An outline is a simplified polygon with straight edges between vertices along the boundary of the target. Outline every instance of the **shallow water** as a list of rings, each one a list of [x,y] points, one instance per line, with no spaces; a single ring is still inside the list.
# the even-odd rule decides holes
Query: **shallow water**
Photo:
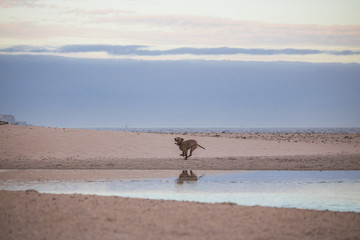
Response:
[[[351,211],[360,212],[360,171],[233,171],[225,172],[218,174],[210,174],[190,179],[190,177],[172,178],[159,178],[130,180],[84,181],[30,181],[8,180],[0,181],[0,190],[19,190],[34,189],[42,193],[68,193],[93,194],[107,196],[120,196],[124,197],[186,201],[192,201],[209,203],[230,202],[247,206],[253,206],[257,205],[264,206],[309,209],[339,211]]]

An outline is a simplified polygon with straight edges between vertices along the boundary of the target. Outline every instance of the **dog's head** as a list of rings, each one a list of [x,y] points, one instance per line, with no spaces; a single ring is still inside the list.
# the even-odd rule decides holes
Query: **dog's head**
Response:
[[[184,139],[180,137],[176,137],[175,139],[174,137],[175,143],[175,144],[180,145],[178,144],[182,144],[180,143],[184,141]]]

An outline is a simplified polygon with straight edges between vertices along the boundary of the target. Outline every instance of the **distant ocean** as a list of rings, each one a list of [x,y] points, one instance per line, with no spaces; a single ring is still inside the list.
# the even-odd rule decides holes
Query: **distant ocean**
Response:
[[[158,133],[198,133],[196,132],[203,133],[356,133],[360,134],[360,128],[85,128],[95,130],[118,131],[133,132]]]

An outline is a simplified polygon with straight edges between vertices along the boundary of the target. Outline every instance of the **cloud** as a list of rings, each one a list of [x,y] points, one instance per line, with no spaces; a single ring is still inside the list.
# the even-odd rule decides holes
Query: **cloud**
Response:
[[[106,16],[109,15],[111,16],[116,15],[120,15],[135,14],[135,11],[120,10],[114,9],[101,9],[89,10],[81,9],[77,8],[77,9],[70,8],[70,9],[63,10],[67,13],[81,15],[87,15],[93,17],[94,17],[94,15]],[[60,8],[59,6],[58,8]]]
[[[106,52],[111,55],[142,55],[138,53],[142,52],[141,51],[140,48],[144,48],[147,46],[135,45],[118,46],[110,45],[67,45],[59,48],[54,51],[54,52],[65,53],[73,53],[94,52]]]
[[[13,46],[8,48],[0,49],[0,52],[13,53],[25,52],[28,53],[38,53],[51,52],[53,51],[42,47],[31,46],[25,45],[16,45],[18,46]]]
[[[6,0],[0,0],[0,7],[8,8],[22,6],[30,7],[35,5],[39,0],[10,0],[12,1]]]
[[[347,56],[348,55],[360,55],[360,51],[345,50],[341,51],[329,51],[313,49],[296,49],[292,48],[280,49],[245,48],[231,48],[227,47],[209,48],[193,48],[189,47],[185,48],[176,48],[165,50],[157,50],[151,49],[147,46],[143,45],[67,45],[52,49],[33,46],[20,45],[18,46],[13,46],[8,48],[0,49],[0,52],[7,53],[77,53],[100,52],[105,52],[110,55],[119,56],[129,56],[129,55],[146,56],[181,55],[189,54],[192,55],[234,55],[238,54],[255,55],[311,55],[324,54],[340,56],[341,55]]]
[[[359,46],[360,38],[360,26],[355,25],[345,26],[335,25],[331,26],[286,24],[274,24],[262,22],[230,19],[215,17],[178,15],[132,15],[128,16],[120,15],[113,16],[107,15],[93,17],[89,22],[98,23],[123,25],[132,26],[145,26],[148,28],[160,29],[161,32],[165,32],[171,35],[175,33],[178,33],[184,36],[179,38],[182,42],[187,37],[194,42],[200,41],[205,42],[211,41],[213,43],[227,43],[224,45],[245,44],[253,43],[258,44],[276,44],[280,45],[289,44],[303,44],[338,45],[345,46],[343,45]]]
[[[258,46],[297,47],[306,48],[310,46],[335,46],[351,48],[360,46],[360,26],[356,25],[350,26],[329,26],[282,24],[272,24],[261,22],[236,20],[213,17],[169,15],[152,15],[144,16],[123,14],[119,11],[103,10],[90,11],[82,10],[71,10],[63,14],[56,15],[57,17],[47,22],[26,21],[22,22],[8,22],[0,23],[1,38],[14,42],[15,38],[18,42],[29,43],[29,41],[37,41],[41,44],[52,42],[58,39],[64,43],[63,39],[76,39],[78,43],[108,43],[115,44],[119,43],[124,44],[133,43],[141,45],[146,44],[156,46],[162,45],[183,46],[220,46],[251,47]]]

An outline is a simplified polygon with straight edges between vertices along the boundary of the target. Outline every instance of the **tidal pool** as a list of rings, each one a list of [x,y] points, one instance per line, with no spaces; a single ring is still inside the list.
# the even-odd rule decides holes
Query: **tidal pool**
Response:
[[[229,202],[247,206],[263,206],[293,208],[338,211],[349,211],[360,212],[360,171],[231,171],[227,172],[223,171],[217,174],[206,174],[202,176],[191,176],[190,172],[179,172],[179,178],[161,178],[126,180],[64,181],[34,181],[0,180],[0,190],[12,190],[10,191],[33,189],[41,193],[92,194],[106,196],[117,196],[135,198],[157,199],[211,203]]]

